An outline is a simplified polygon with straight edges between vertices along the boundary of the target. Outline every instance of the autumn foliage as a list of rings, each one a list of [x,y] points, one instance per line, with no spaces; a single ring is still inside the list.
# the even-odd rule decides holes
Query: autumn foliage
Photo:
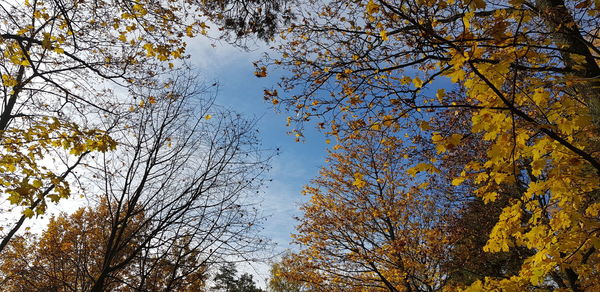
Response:
[[[443,235],[446,206],[444,197],[429,188],[427,183],[420,183],[405,172],[402,148],[396,147],[397,139],[376,132],[362,138],[349,140],[347,145],[341,146],[330,155],[329,167],[322,170],[320,175],[305,191],[311,198],[309,203],[303,207],[304,214],[295,239],[298,243],[309,247],[296,256],[303,268],[288,272],[292,274],[305,269],[312,269],[313,283],[322,291],[361,291],[364,287],[394,291],[401,286],[417,288],[426,287],[437,291],[443,283],[443,278],[439,276],[446,243]]]
[[[246,251],[259,249],[265,243],[254,232],[259,217],[243,197],[260,186],[270,155],[264,156],[251,129],[253,123],[228,110],[212,108],[214,97],[208,88],[196,79],[187,63],[187,39],[199,36],[214,40],[223,39],[241,44],[244,37],[270,38],[283,17],[286,5],[279,1],[196,1],[180,0],[138,1],[96,0],[92,1],[20,0],[0,2],[0,192],[2,221],[0,225],[0,289],[10,291],[104,291],[108,290],[153,291],[196,291],[202,288],[206,269],[212,264]],[[52,208],[74,195],[86,199],[90,206],[74,213],[57,215]],[[55,215],[41,235],[23,233],[25,225],[50,213]],[[208,36],[212,25],[215,33]]]
[[[282,78],[280,95],[270,94],[265,97],[293,112],[290,121],[299,137],[305,122],[316,119],[319,126],[338,139],[343,154],[332,153],[329,164],[307,190],[312,199],[305,205],[296,240],[303,247],[296,257],[306,268],[292,275],[318,285],[334,283],[341,289],[403,291],[450,289],[520,291],[534,289],[598,290],[599,255],[600,107],[600,75],[598,47],[599,7],[597,1],[539,1],[435,0],[396,1],[379,0],[359,1],[313,1],[300,5],[298,21],[281,34],[282,44],[276,47],[282,58],[265,60],[256,67],[284,67],[291,73]],[[429,217],[444,223],[435,236],[444,247],[427,246],[434,240],[417,237],[419,244],[412,247],[407,240],[405,248],[427,258],[416,262],[432,265],[439,254],[443,254],[441,269],[426,269],[432,276],[419,272],[420,284],[402,281],[411,279],[411,272],[390,277],[389,285],[368,262],[387,271],[395,253],[377,247],[388,240],[384,234],[371,238],[374,224],[372,211],[384,217],[390,209],[410,217],[416,211],[430,213]],[[356,146],[377,133],[385,133],[395,141],[375,152],[380,155],[388,148],[399,152],[394,161],[397,182],[387,184],[430,184],[419,193],[434,200],[437,192],[445,193],[446,202],[435,199],[436,204],[448,203],[447,216],[440,216],[406,190],[395,191],[387,204],[376,204],[366,199],[381,193],[382,189],[372,188],[376,161]],[[396,231],[406,237],[432,235],[429,227],[416,225]],[[354,239],[362,252],[354,251],[352,242],[340,244],[342,236]],[[402,224],[401,214],[396,214],[390,222]],[[358,162],[341,161],[357,156]],[[403,269],[420,265],[404,263]],[[341,174],[341,166],[350,168]],[[419,224],[431,221],[420,219]]]
[[[258,0],[191,1],[187,0],[93,1],[25,0],[0,2],[0,98],[0,190],[8,220],[1,223],[0,280],[6,290],[194,290],[203,285],[208,265],[263,246],[263,241],[253,233],[259,214],[239,201],[260,186],[267,162],[253,133],[252,123],[227,110],[211,110],[211,99],[195,104],[188,102],[202,92],[187,68],[186,38],[200,36],[220,38],[242,45],[245,37],[253,34],[269,40],[281,22],[287,23],[273,47],[275,53],[255,63],[257,77],[267,77],[273,67],[284,74],[277,88],[264,89],[265,99],[291,113],[288,122],[299,141],[306,122],[313,121],[335,141],[323,170],[303,191],[309,196],[293,240],[301,247],[282,261],[272,282],[303,291],[522,291],[537,290],[600,291],[600,2],[588,0],[297,0],[290,7],[282,1]],[[46,214],[50,207],[77,192],[95,202],[91,208],[53,217],[47,230],[38,236],[21,232],[26,220]],[[211,25],[217,27],[218,35],[210,36]]]
[[[29,233],[14,239],[8,249],[0,267],[1,272],[6,276],[3,280],[3,289],[7,291],[90,291],[101,272],[102,265],[106,252],[104,244],[110,236],[110,209],[105,202],[93,210],[82,208],[70,215],[64,214],[51,218],[46,230],[39,236]],[[184,257],[189,246],[181,246],[170,254],[145,260],[142,254],[123,269],[111,274],[104,288],[108,290],[137,291],[139,283],[143,289],[155,291],[165,291],[172,289],[183,291],[201,291],[192,289],[204,286],[206,268],[202,267],[194,253],[188,254]],[[139,214],[127,227],[126,233],[135,233],[145,218],[143,214]],[[132,250],[136,248],[138,243],[130,242],[129,249],[121,250],[120,259],[129,256]]]

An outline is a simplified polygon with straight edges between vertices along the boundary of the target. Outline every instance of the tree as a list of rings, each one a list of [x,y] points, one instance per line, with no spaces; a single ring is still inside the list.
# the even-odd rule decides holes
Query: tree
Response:
[[[299,127],[295,130],[300,137],[303,122],[319,118],[321,127],[342,139],[356,139],[370,131],[385,131],[404,138],[405,144],[428,140],[428,147],[421,149],[430,162],[408,159],[405,171],[418,176],[435,166],[448,176],[448,187],[458,190],[469,190],[464,184],[472,184],[471,193],[485,202],[507,201],[491,230],[484,250],[491,253],[506,252],[522,248],[535,251],[520,264],[517,274],[507,278],[482,278],[472,284],[473,289],[509,289],[520,290],[541,287],[568,288],[576,291],[597,289],[598,220],[599,196],[600,150],[597,143],[600,123],[600,71],[598,63],[598,3],[590,1],[497,1],[475,0],[453,1],[387,1],[383,0],[326,2],[314,0],[297,5],[299,18],[282,35],[283,43],[277,47],[282,58],[257,64],[259,76],[266,74],[267,66],[281,66],[292,73],[282,79],[281,87],[292,96],[279,96],[277,90],[266,90],[266,98],[295,112],[290,119]],[[468,122],[434,130],[431,126],[449,114],[468,117]],[[440,165],[452,155],[463,157],[462,163]],[[482,156],[469,150],[469,145],[479,145]],[[477,142],[462,146],[467,140]]]
[[[495,190],[499,195],[495,201],[486,200],[473,194],[477,187],[477,183],[470,181],[464,181],[458,189],[451,184],[455,177],[461,175],[462,169],[469,162],[476,161],[483,164],[488,159],[485,150],[487,146],[480,136],[469,132],[464,126],[469,124],[472,118],[468,114],[458,115],[453,111],[446,111],[437,116],[435,120],[428,125],[432,132],[445,132],[458,133],[464,136],[461,140],[461,145],[452,145],[438,162],[438,167],[445,171],[441,176],[427,178],[431,187],[441,189],[449,193],[453,193],[452,203],[455,207],[453,212],[447,215],[448,223],[445,227],[449,246],[442,267],[442,273],[447,276],[447,287],[465,286],[485,277],[508,278],[517,274],[525,259],[533,254],[532,250],[525,247],[516,247],[508,251],[495,253],[484,252],[483,248],[489,239],[489,235],[503,209],[509,205],[511,200],[521,197],[523,190],[509,182],[504,182],[498,185]],[[427,149],[424,153],[437,152],[436,145],[431,145],[429,138],[419,138],[418,148]],[[526,222],[524,217],[521,222]]]
[[[104,243],[106,249],[99,274],[91,291],[102,291],[109,282],[117,280],[113,274],[132,264],[140,267],[140,278],[122,279],[117,281],[133,286],[142,285],[147,277],[145,267],[156,258],[161,258],[183,245],[191,247],[187,254],[192,253],[201,258],[198,263],[205,267],[229,258],[251,253],[262,249],[267,242],[255,233],[261,219],[256,208],[252,204],[251,195],[258,193],[270,157],[269,153],[260,149],[252,121],[244,120],[239,114],[213,106],[211,100],[197,99],[203,89],[194,78],[184,75],[175,75],[171,83],[172,87],[154,92],[144,92],[144,105],[123,120],[122,127],[118,133],[121,149],[98,158],[95,176],[100,178],[96,187],[111,208],[109,235]],[[145,219],[136,224],[136,219],[142,213]],[[126,232],[131,225],[139,226],[132,232]]]
[[[115,142],[111,139],[107,130],[94,123],[100,116],[126,110],[118,105],[124,102],[115,97],[111,90],[103,88],[102,81],[118,85],[131,86],[144,80],[151,80],[160,65],[159,59],[170,60],[184,58],[183,42],[172,35],[176,30],[184,31],[183,25],[158,15],[156,11],[149,12],[143,5],[113,5],[105,1],[13,1],[0,4],[3,22],[0,26],[0,45],[4,55],[0,56],[3,106],[0,115],[0,130],[2,134],[2,157],[6,167],[3,177],[4,184],[3,193],[8,194],[10,203],[22,211],[23,215],[4,237],[0,249],[4,248],[13,234],[19,229],[25,218],[45,213],[48,201],[55,202],[70,195],[70,188],[66,179],[84,156],[93,151],[104,152],[115,148]],[[39,164],[43,157],[54,156],[63,148],[75,158],[75,163],[65,162],[65,167],[53,169]],[[162,49],[158,55],[152,49],[154,45]],[[168,10],[157,3],[154,8]]]
[[[235,277],[237,270],[234,263],[229,263],[220,267],[218,272],[214,278],[215,284],[211,289],[225,289],[225,291],[233,291],[236,287],[236,282]]]
[[[293,261],[293,254],[288,251],[278,262],[274,262],[271,266],[270,272],[270,276],[268,284],[269,291],[276,292],[294,292],[311,291],[308,287],[308,285],[300,281],[291,278],[290,276],[294,271],[298,270],[299,267],[294,266]]]
[[[304,213],[293,239],[303,247],[301,251],[290,256],[285,264],[295,268],[282,271],[283,277],[292,282],[308,283],[309,291],[397,291],[435,291],[444,286],[446,278],[441,272],[441,265],[445,257],[445,250],[449,248],[444,232],[447,194],[429,188],[428,184],[406,174],[401,157],[405,153],[394,137],[379,133],[371,133],[360,138],[348,140],[329,155],[329,164],[304,192],[312,197],[302,208]]]
[[[82,208],[70,215],[64,214],[51,218],[47,228],[39,236],[29,233],[16,237],[7,248],[7,251],[3,254],[0,269],[3,276],[1,280],[3,287],[6,291],[88,291],[92,286],[101,266],[105,251],[103,246],[98,244],[107,240],[110,214],[108,206],[105,201],[95,208]],[[182,241],[183,246],[179,246],[167,254],[146,261],[145,271],[146,275],[141,286],[148,291],[201,291],[206,277],[206,268],[198,263],[199,258],[197,254],[183,252],[190,249],[189,242]],[[114,278],[134,278],[140,280],[136,265],[128,265],[126,269],[118,271]],[[104,288],[109,289],[119,289],[123,291],[139,291],[132,287],[121,286],[121,283],[114,282]],[[144,220],[143,216],[137,216],[134,223],[127,226],[130,233]],[[178,271],[185,267],[185,271]]]
[[[204,11],[210,18],[213,21],[224,28],[225,38],[238,44],[243,45],[243,41],[248,40],[247,35],[255,35],[266,42],[272,40],[277,31],[281,26],[289,23],[293,17],[287,1],[273,0],[220,0],[202,3]]]
[[[214,291],[237,292],[262,292],[263,290],[257,287],[253,279],[252,275],[246,273],[242,274],[239,278],[236,277],[237,269],[234,263],[227,263],[219,268],[219,270],[214,277],[215,285],[211,289]]]
[[[0,110],[0,190],[11,205],[9,209],[18,214],[15,222],[5,222],[7,229],[0,244],[0,253],[23,225],[27,218],[44,214],[48,205],[71,196],[75,170],[83,165],[90,153],[114,150],[117,143],[110,136],[114,126],[100,123],[107,116],[119,116],[130,109],[140,106],[139,101],[122,94],[143,87],[162,87],[160,75],[182,65],[187,56],[185,37],[204,36],[214,38],[225,38],[233,32],[236,42],[255,34],[267,40],[281,21],[287,7],[279,1],[257,1],[235,0],[211,1],[129,1],[107,0],[81,1],[40,0],[6,1],[0,4],[0,67],[2,104]],[[220,25],[220,35],[207,36],[211,19]],[[55,159],[52,168],[40,162],[51,158]]]
[[[198,95],[206,93],[196,79],[185,74],[173,76],[170,87],[148,92],[139,92],[143,105],[107,123],[119,125],[112,133],[121,146],[116,150],[88,161],[89,175],[79,180],[92,202],[97,198],[92,211],[81,210],[68,219],[63,216],[59,220],[53,221],[38,244],[32,244],[33,252],[43,267],[29,269],[26,275],[40,273],[38,286],[51,283],[61,290],[74,290],[99,291],[111,290],[196,291],[203,282],[206,270],[216,263],[261,250],[268,243],[255,232],[261,219],[250,197],[260,189],[270,154],[259,148],[252,121],[243,120],[240,115],[213,105],[211,99],[203,99]],[[8,265],[2,276],[10,281],[15,262],[8,255],[1,260]],[[25,281],[34,281],[28,278],[19,278],[14,290],[18,291]],[[84,245],[83,251],[63,247],[72,245],[77,247]],[[52,281],[45,281],[48,269]],[[56,233],[55,228],[66,230]],[[20,257],[28,257],[25,251]]]
[[[484,252],[483,248],[486,244],[490,233],[496,222],[503,208],[508,205],[508,200],[499,200],[485,204],[480,198],[475,198],[466,204],[454,219],[450,221],[447,228],[449,245],[453,248],[448,249],[442,269],[443,273],[447,275],[449,287],[468,285],[485,277],[506,278],[517,275],[522,264],[527,257],[531,256],[534,252],[524,247],[515,247],[506,252],[492,253]]]

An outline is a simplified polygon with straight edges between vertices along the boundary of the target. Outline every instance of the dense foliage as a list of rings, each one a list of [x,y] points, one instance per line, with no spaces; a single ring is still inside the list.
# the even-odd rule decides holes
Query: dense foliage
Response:
[[[280,54],[257,64],[257,76],[265,76],[271,66],[289,71],[278,87],[265,91],[265,98],[295,113],[289,119],[300,139],[304,122],[315,119],[323,129],[338,139],[340,152],[333,151],[330,164],[307,189],[312,199],[306,205],[296,239],[303,248],[296,257],[306,268],[289,276],[323,287],[329,286],[341,289],[404,291],[466,288],[512,290],[545,289],[598,290],[599,265],[600,134],[599,1],[523,0],[367,0],[330,1],[308,0],[299,4],[297,21],[281,34],[282,43],[274,47]],[[393,240],[372,229],[374,219],[400,209],[409,218],[413,212],[428,212],[428,205],[414,198],[424,193],[445,216],[430,213],[443,224],[437,230],[441,249],[426,250],[432,240],[418,239],[418,245],[393,246]],[[385,133],[381,148],[400,152],[387,164],[364,154],[360,144],[373,133]],[[445,254],[439,269],[427,268],[433,278],[418,273],[418,267],[406,272],[406,259],[400,264],[388,257],[409,251],[420,254],[409,258],[423,264],[432,264],[430,258]],[[378,185],[392,186],[400,184],[413,185],[428,184],[418,191],[389,191],[398,197],[381,206],[366,199],[383,191]],[[390,168],[404,176],[377,178],[376,166]],[[416,226],[397,231],[401,234],[428,235],[430,228]],[[381,214],[367,216],[368,206]],[[355,156],[358,162],[340,162]],[[342,172],[340,165],[356,167]],[[391,218],[392,223],[402,224],[403,220]],[[357,242],[340,241],[345,236]],[[378,268],[369,267],[368,260]]]

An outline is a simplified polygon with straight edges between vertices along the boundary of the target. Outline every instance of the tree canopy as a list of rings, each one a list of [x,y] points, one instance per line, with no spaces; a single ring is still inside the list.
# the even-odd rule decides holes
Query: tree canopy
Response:
[[[0,179],[2,192],[12,206],[8,208],[22,215],[13,224],[7,222],[7,231],[0,245],[0,252],[28,218],[44,214],[49,205],[71,195],[74,175],[90,155],[115,150],[119,142],[112,138],[111,131],[116,131],[123,115],[149,104],[155,103],[158,96],[140,96],[139,92],[167,88],[173,85],[165,74],[185,68],[187,38],[198,36],[215,39],[224,38],[239,42],[244,37],[258,34],[262,38],[269,38],[283,20],[285,5],[278,1],[257,1],[233,0],[205,2],[199,1],[57,1],[24,0],[0,3],[0,50],[0,73],[2,77],[2,104],[0,108],[0,124],[1,152]],[[209,24],[220,28],[216,35],[209,35]],[[42,163],[52,158],[52,163]]]
[[[215,283],[211,288],[211,291],[236,292],[261,292],[265,291],[257,287],[253,279],[253,276],[247,273],[244,273],[238,277],[237,275],[238,271],[234,263],[227,263],[219,268],[213,279]]]
[[[2,274],[7,276],[1,280],[6,291],[90,291],[100,273],[107,246],[100,244],[108,239],[110,227],[110,208],[105,203],[95,208],[80,209],[70,215],[64,214],[51,218],[47,228],[39,237],[31,233],[27,233],[14,239],[5,253],[0,268]],[[204,286],[207,266],[203,265],[196,253],[189,251],[194,248],[182,238],[178,238],[182,244],[168,253],[129,264],[123,269],[111,274],[111,278],[104,286],[105,290],[137,291],[136,282],[145,289],[155,291],[202,291],[198,289]],[[134,233],[144,219],[144,215],[138,215],[135,220],[127,225],[126,233]],[[128,244],[127,250],[121,251],[120,256],[126,256],[139,242]],[[124,279],[133,286],[122,285]]]
[[[351,140],[331,153],[328,165],[304,192],[310,196],[310,201],[303,207],[304,215],[300,220],[295,240],[303,246],[311,247],[287,258],[286,262],[295,268],[283,272],[299,282],[305,281],[311,283],[317,291],[361,291],[365,289],[397,291],[404,286],[409,290],[439,290],[446,280],[440,273],[445,248],[448,246],[443,235],[447,209],[446,198],[426,183],[414,179],[405,172],[402,148],[396,146],[397,140],[382,133],[373,133]]]
[[[194,74],[188,63],[187,42],[195,36],[214,41],[224,40],[241,45],[249,36],[268,40],[286,18],[286,3],[279,1],[199,1],[177,0],[142,1],[96,0],[92,1],[21,0],[0,2],[0,73],[1,77],[0,134],[0,192],[3,199],[0,249],[1,281],[8,290],[57,289],[61,291],[148,290],[200,290],[207,269],[213,264],[263,248],[267,242],[256,234],[256,228],[262,219],[248,197],[261,187],[271,154],[260,149],[253,122],[230,110],[214,105],[214,87],[205,86]],[[70,214],[55,215],[41,237],[22,235],[26,220],[52,213],[51,207],[77,193],[89,203],[89,207]]]
[[[300,142],[306,122],[314,122],[335,141],[325,166],[303,192],[311,198],[304,206],[294,239],[301,247],[274,267],[273,286],[308,291],[566,290],[600,291],[600,1],[583,0],[295,0],[234,0],[202,1],[182,0],[94,1],[24,0],[0,2],[0,92],[0,190],[8,220],[1,223],[0,282],[13,291],[32,289],[85,290],[199,290],[210,268],[265,247],[265,242],[255,231],[261,215],[246,199],[262,185],[271,154],[261,149],[252,121],[214,105],[209,90],[194,77],[188,65],[187,41],[194,37],[226,41],[243,47],[250,36],[273,42],[273,52],[255,63],[257,77],[266,77],[273,70],[282,74],[281,82],[263,92],[266,100],[290,113],[288,124]],[[38,236],[21,232],[27,219],[43,216],[55,204],[77,193],[89,200],[90,208],[52,217],[47,229]],[[216,289],[231,291],[260,291],[247,273],[237,277],[235,266],[225,265],[215,277]]]
[[[294,113],[289,119],[297,136],[301,138],[303,124],[311,119],[337,139],[343,149],[371,132],[384,132],[396,137],[393,144],[404,152],[402,169],[418,181],[444,187],[449,194],[462,194],[452,204],[461,208],[472,208],[470,201],[501,202],[501,212],[482,213],[477,216],[491,216],[494,223],[483,246],[473,245],[487,253],[513,253],[522,249],[515,275],[479,275],[469,289],[506,289],[563,288],[577,291],[597,289],[600,161],[599,135],[600,117],[599,19],[597,1],[404,0],[332,1],[308,0],[298,5],[296,21],[281,35],[282,43],[273,47],[279,53],[256,64],[257,76],[264,76],[272,68],[288,70],[279,86],[265,91],[265,98]],[[323,246],[312,241],[326,235],[306,229],[304,223],[299,226],[299,242],[306,245],[306,254]],[[335,253],[329,252],[315,271],[318,278],[327,276],[320,270],[336,266]],[[355,172],[359,181],[374,174],[365,161],[363,171]],[[312,197],[332,196],[336,191],[311,192]],[[319,204],[311,201],[304,216],[313,220],[310,210]],[[363,188],[359,183],[346,191],[346,196]],[[416,289],[400,282],[394,289]],[[336,199],[337,208],[348,204]],[[413,203],[409,209],[419,209],[422,205]]]

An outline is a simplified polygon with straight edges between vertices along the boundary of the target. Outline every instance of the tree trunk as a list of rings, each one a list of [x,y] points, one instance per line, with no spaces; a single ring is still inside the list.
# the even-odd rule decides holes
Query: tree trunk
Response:
[[[104,286],[106,277],[107,276],[103,273],[94,283],[92,288],[91,288],[90,292],[103,292],[104,290]]]
[[[563,0],[536,0],[536,6],[550,33],[554,43],[561,51],[561,55],[564,60],[566,67],[575,71],[570,76],[575,78],[574,83],[574,88],[579,96],[585,100],[589,109],[592,121],[597,128],[600,128],[600,69],[588,47],[588,43],[581,34],[572,15],[565,5]],[[584,58],[583,64],[579,59]]]

